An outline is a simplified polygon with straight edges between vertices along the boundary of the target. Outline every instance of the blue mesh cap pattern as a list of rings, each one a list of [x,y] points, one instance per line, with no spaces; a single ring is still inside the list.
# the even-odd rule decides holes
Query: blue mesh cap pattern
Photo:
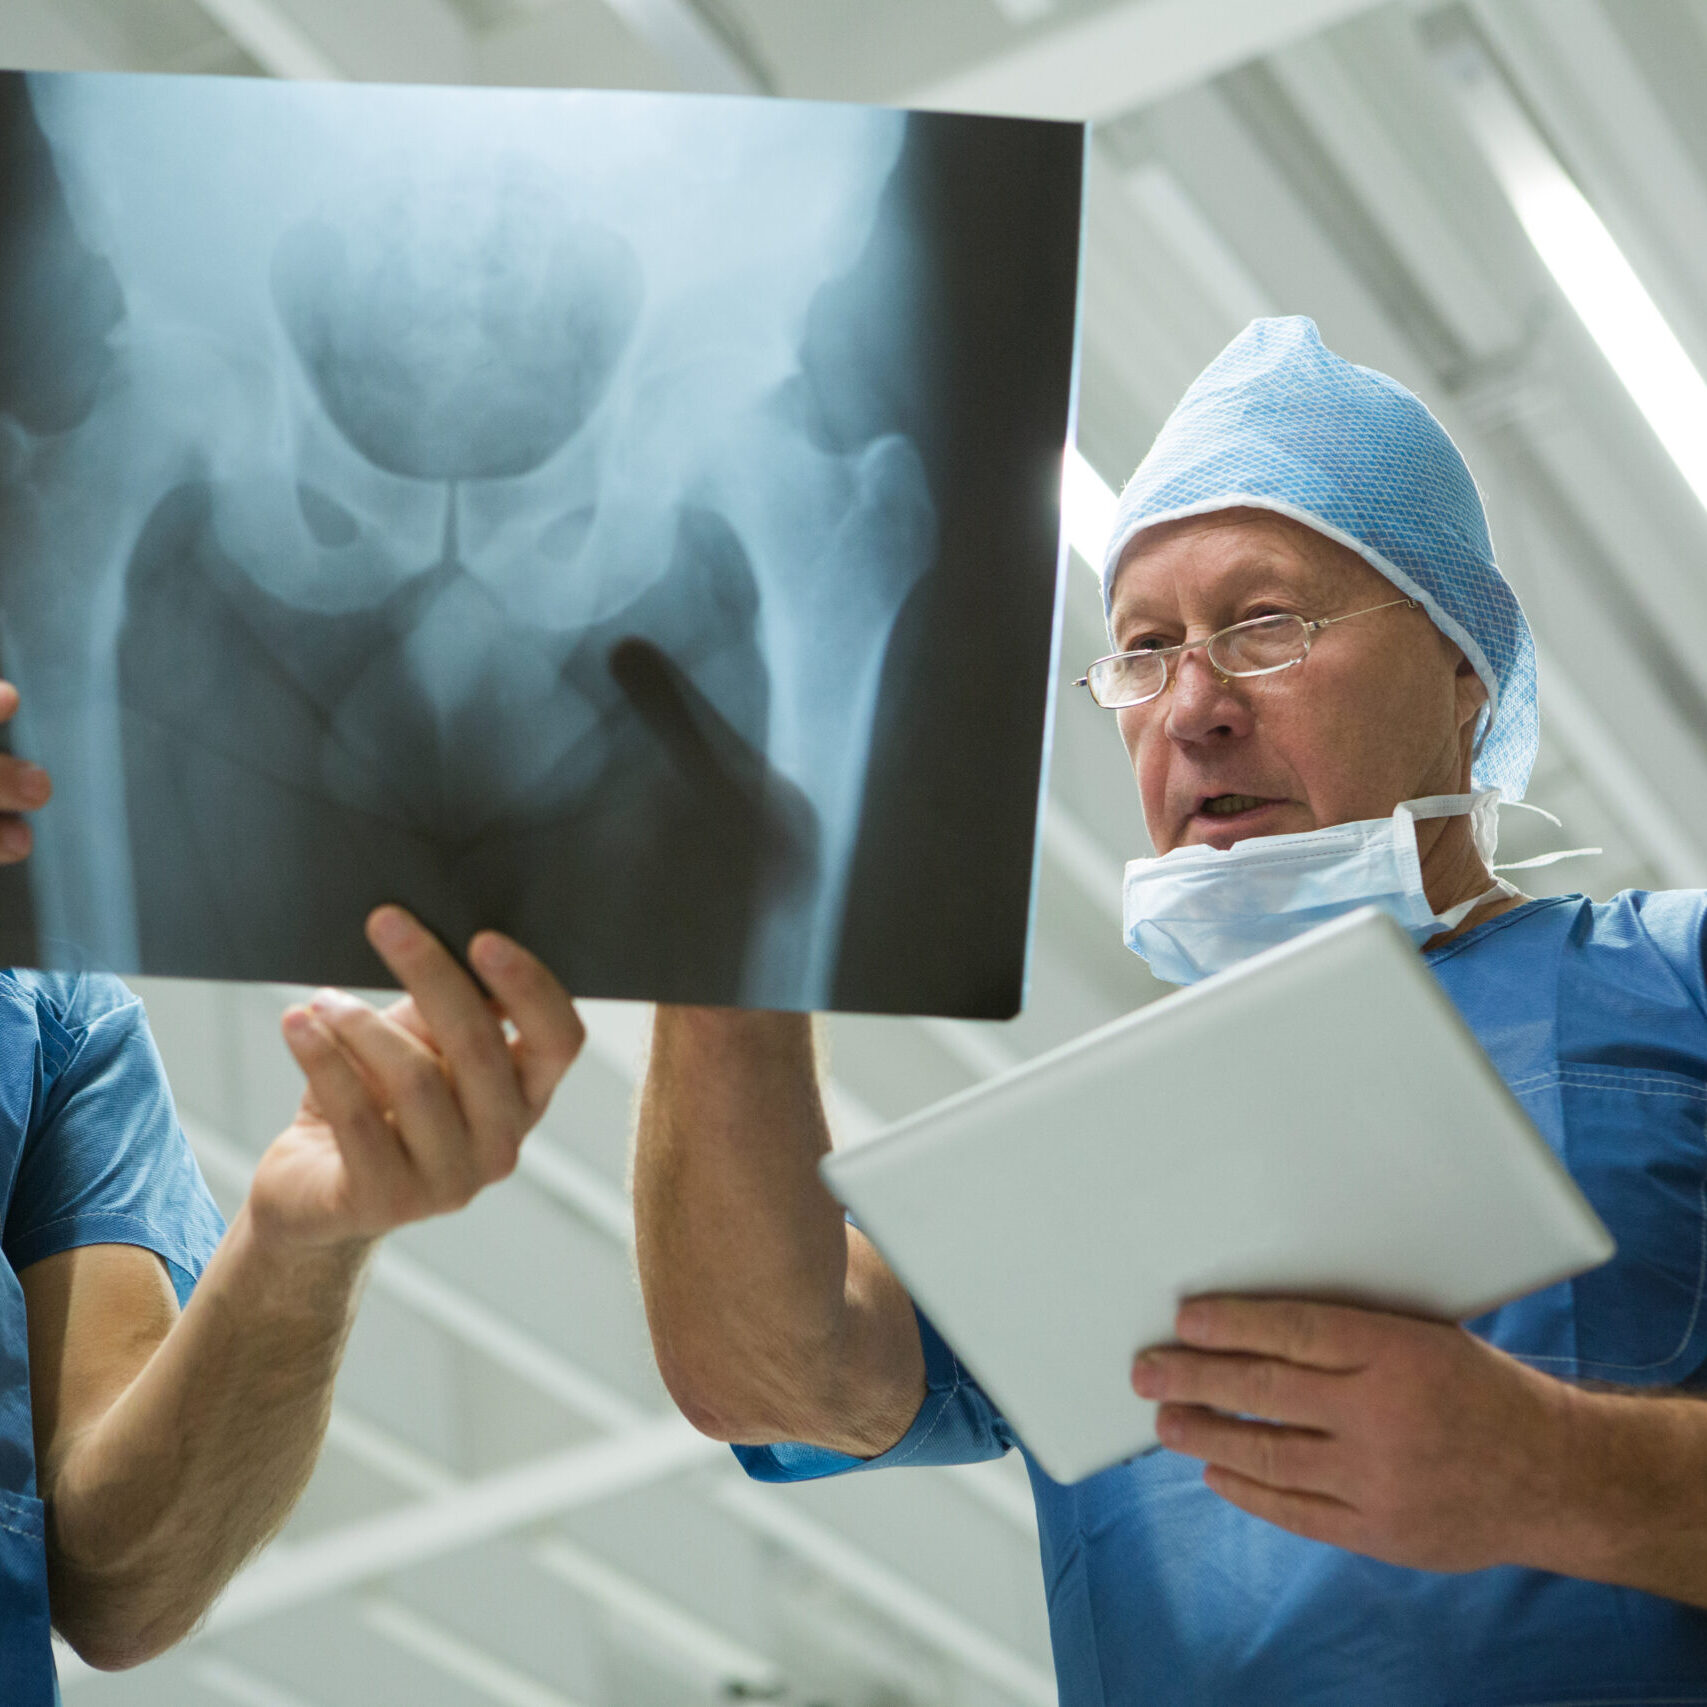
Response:
[[[1445,430],[1417,396],[1384,374],[1346,362],[1325,348],[1312,319],[1289,317],[1255,320],[1197,377],[1170,416],[1120,497],[1101,573],[1106,611],[1120,557],[1138,532],[1164,522],[1233,507],[1253,506],[1287,515],[1352,549],[1425,609],[1435,624],[1461,648],[1488,689],[1489,704],[1473,763],[1474,784],[1515,800],[1524,794],[1540,737],[1534,640],[1518,600],[1496,564],[1481,498],[1465,462]]]

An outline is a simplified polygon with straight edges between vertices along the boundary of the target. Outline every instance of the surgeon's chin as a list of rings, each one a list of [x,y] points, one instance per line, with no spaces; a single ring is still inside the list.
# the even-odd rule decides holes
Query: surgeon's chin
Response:
[[[1216,813],[1200,809],[1189,817],[1176,846],[1204,845],[1224,850],[1241,841],[1257,837],[1295,832],[1313,827],[1312,815],[1296,801],[1274,800],[1234,813]]]

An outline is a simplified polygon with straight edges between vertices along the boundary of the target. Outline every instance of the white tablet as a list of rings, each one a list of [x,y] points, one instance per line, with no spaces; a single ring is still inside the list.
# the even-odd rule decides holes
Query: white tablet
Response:
[[[1169,1341],[1179,1300],[1215,1291],[1320,1297],[1458,1321],[1608,1260],[1614,1241],[1510,1093],[1406,936],[1372,908],[1333,922],[912,1117],[872,1141],[825,1158],[823,1176],[1053,1478],[1072,1482],[1154,1445],[1154,1406],[1129,1388],[1130,1361],[1142,1346]]]

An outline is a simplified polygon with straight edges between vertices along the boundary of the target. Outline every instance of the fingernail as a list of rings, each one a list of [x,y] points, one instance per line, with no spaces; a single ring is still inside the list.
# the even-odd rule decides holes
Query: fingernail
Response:
[[[404,913],[399,909],[386,907],[373,914],[369,927],[371,939],[382,949],[395,950],[402,948],[409,942],[413,933],[413,927]]]
[[[327,1016],[334,1016],[349,1011],[360,1004],[356,999],[334,988],[323,988],[316,992],[309,1005],[314,1012]]]
[[[1147,1353],[1139,1356],[1135,1362],[1132,1377],[1133,1388],[1140,1397],[1151,1398],[1159,1397],[1165,1384],[1160,1361]]]
[[[0,851],[9,857],[21,858],[28,852],[31,844],[31,835],[26,826],[16,823],[0,824]]]
[[[1176,1330],[1183,1337],[1200,1334],[1206,1331],[1210,1325],[1211,1313],[1206,1305],[1196,1302],[1182,1304],[1177,1313],[1176,1320]]]
[[[16,786],[21,800],[27,805],[38,806],[46,802],[51,793],[51,782],[48,772],[38,766],[25,763],[16,774]]]
[[[471,946],[471,954],[479,964],[496,972],[503,972],[517,961],[516,949],[508,939],[496,934],[482,934]]]

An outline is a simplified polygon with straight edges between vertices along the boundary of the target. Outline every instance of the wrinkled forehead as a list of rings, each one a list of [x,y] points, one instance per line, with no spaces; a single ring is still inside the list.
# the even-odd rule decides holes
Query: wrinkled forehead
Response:
[[[1131,614],[1176,615],[1184,602],[1209,604],[1269,588],[1303,600],[1330,603],[1369,591],[1379,593],[1391,585],[1356,553],[1293,518],[1254,508],[1236,508],[1165,522],[1137,533],[1123,553],[1111,583],[1110,628]]]

